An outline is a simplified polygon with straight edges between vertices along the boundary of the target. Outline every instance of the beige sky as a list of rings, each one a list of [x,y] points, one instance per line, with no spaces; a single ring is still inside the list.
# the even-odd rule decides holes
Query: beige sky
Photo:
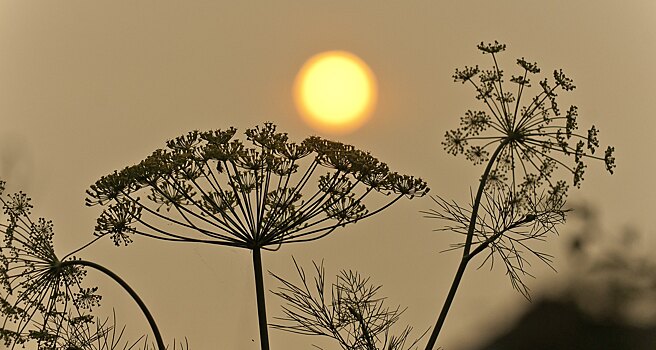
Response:
[[[617,175],[607,176],[600,165],[590,165],[582,189],[571,194],[569,199],[598,205],[605,225],[611,230],[629,225],[650,236],[655,233],[650,220],[655,210],[654,155],[656,56],[656,1],[641,1],[368,1],[0,1],[0,174],[13,189],[30,192],[38,214],[55,220],[57,248],[62,254],[90,239],[98,209],[84,207],[84,191],[100,176],[140,160],[167,140],[193,129],[245,128],[273,120],[296,141],[315,133],[298,118],[290,95],[294,75],[306,59],[320,51],[349,50],[367,62],[379,80],[379,106],[367,126],[337,139],[367,150],[399,171],[424,177],[435,194],[463,200],[483,169],[472,167],[464,158],[447,156],[440,145],[445,131],[455,127],[462,112],[477,106],[471,90],[452,81],[453,68],[488,62],[474,47],[480,41],[499,40],[509,45],[502,59],[509,70],[519,56],[539,63],[545,73],[561,67],[574,79],[577,89],[564,100],[579,105],[582,127],[598,126],[603,143],[616,145],[618,162]],[[175,245],[139,239],[130,248],[115,248],[107,240],[80,254],[114,269],[138,290],[152,310],[167,338],[187,336],[194,349],[257,349],[259,345],[250,253],[221,247]],[[456,238],[430,230],[439,224],[420,217],[419,210],[432,208],[429,198],[400,202],[386,212],[314,243],[288,247],[263,256],[265,268],[292,278],[292,254],[304,264],[323,259],[331,272],[344,268],[357,269],[381,285],[390,302],[409,307],[401,322],[422,331],[433,324],[458,261],[458,254],[437,254]],[[466,349],[468,345],[513,318],[515,305],[526,306],[522,298],[512,290],[501,270],[468,272],[439,343],[448,350]],[[100,277],[94,276],[105,288],[104,306],[116,305],[121,319],[138,328],[146,325],[128,299]],[[312,343],[335,347],[322,340],[270,331],[273,349],[308,349]],[[530,285],[538,293],[560,277],[539,266]],[[269,317],[280,315],[277,299],[267,295]],[[557,254],[566,238],[567,228],[549,249]],[[264,279],[268,289],[277,286],[271,278]]]

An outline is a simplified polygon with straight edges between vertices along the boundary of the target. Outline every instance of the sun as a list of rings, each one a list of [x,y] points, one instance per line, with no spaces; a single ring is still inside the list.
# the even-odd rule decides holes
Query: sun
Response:
[[[377,96],[377,88],[374,74],[364,61],[355,55],[345,51],[326,51],[313,56],[301,68],[296,77],[293,95],[297,109],[306,122],[313,128],[329,132],[342,134],[350,132],[362,126],[372,113],[375,107]]]

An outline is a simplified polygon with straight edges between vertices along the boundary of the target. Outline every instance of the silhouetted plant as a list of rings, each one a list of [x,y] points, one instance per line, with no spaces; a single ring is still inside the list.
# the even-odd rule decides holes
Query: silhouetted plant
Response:
[[[286,133],[278,133],[272,123],[265,124],[245,131],[245,136],[254,146],[248,147],[234,137],[236,129],[201,132],[195,131],[168,141],[166,149],[159,149],[140,163],[100,178],[88,191],[87,204],[106,206],[98,219],[96,229],[97,235],[110,235],[116,245],[128,245],[134,234],[168,241],[206,243],[252,250],[256,289],[261,348],[269,349],[260,249],[277,250],[282,244],[315,240],[327,235],[336,229],[378,213],[403,197],[422,196],[429,191],[425,181],[389,171],[387,166],[369,154],[351,146],[313,136],[300,143],[289,142]],[[383,205],[371,210],[365,204],[364,199],[375,192],[395,195]],[[321,168],[328,173],[315,175]]]
[[[60,259],[55,253],[53,245],[53,223],[42,218],[35,221],[31,219],[31,211],[33,207],[28,196],[21,192],[4,196],[5,183],[0,180],[0,201],[8,223],[0,223],[0,231],[4,234],[3,243],[0,247],[0,282],[2,289],[0,296],[0,314],[3,318],[0,328],[0,340],[12,349],[31,343],[36,343],[39,349],[95,349],[89,342],[105,336],[104,332],[108,330],[106,321],[101,325],[95,322],[91,311],[100,304],[101,296],[97,294],[97,287],[86,287],[83,283],[87,267],[97,270],[112,278],[124,288],[139,305],[146,316],[152,328],[160,350],[165,349],[154,320],[137,294],[118,276],[104,267],[93,262],[78,259],[70,255],[77,253],[80,249]]]
[[[367,278],[362,277],[358,272],[342,270],[330,288],[326,287],[324,266],[313,263],[316,274],[312,282],[308,280],[303,269],[293,260],[303,285],[296,285],[274,274],[271,274],[284,285],[275,294],[287,302],[283,309],[285,316],[278,319],[287,324],[275,324],[271,327],[299,334],[325,336],[335,339],[344,350],[401,350],[414,348],[419,339],[409,343],[408,338],[412,329],[409,325],[398,336],[390,335],[390,328],[396,323],[403,312],[400,307],[392,308],[384,305],[385,298],[376,296],[381,286],[372,285]]]
[[[564,202],[561,198],[542,193],[526,203],[513,203],[514,198],[506,184],[486,189],[481,197],[471,245],[476,247],[469,252],[470,259],[485,251],[486,255],[480,266],[489,262],[492,266],[498,258],[503,264],[513,287],[530,300],[529,289],[521,277],[531,275],[526,269],[530,264],[526,254],[537,258],[551,267],[553,256],[532,248],[529,243],[534,240],[543,241],[550,235],[557,234],[557,225],[564,222],[567,209],[563,209]],[[469,221],[473,215],[473,204],[469,206],[461,206],[453,201],[448,201],[436,195],[433,199],[438,208],[423,212],[428,217],[450,222],[435,231],[448,231],[460,234],[466,238],[469,230]],[[466,245],[466,241],[453,244],[449,250],[463,249]]]
[[[464,242],[456,244],[454,248],[462,249],[462,258],[453,282],[426,348],[431,350],[434,346],[467,265],[473,258],[483,252],[488,251],[484,264],[497,258],[503,261],[513,286],[528,298],[528,289],[521,278],[529,274],[526,269],[528,262],[524,254],[531,254],[549,264],[551,257],[530,247],[531,241],[544,239],[549,235],[557,233],[557,225],[565,221],[564,205],[568,187],[565,180],[560,179],[561,173],[573,175],[573,186],[580,187],[586,167],[584,160],[598,160],[604,162],[607,170],[612,173],[615,167],[614,148],[609,146],[602,157],[594,154],[599,147],[598,130],[594,125],[584,135],[578,132],[578,108],[571,105],[563,116],[556,101],[558,91],[570,91],[574,89],[573,81],[560,70],[554,70],[552,83],[546,78],[538,82],[539,92],[526,104],[521,103],[531,84],[532,77],[541,71],[536,64],[522,58],[516,61],[521,68],[519,76],[511,75],[510,80],[516,93],[510,92],[504,81],[504,71],[499,68],[496,55],[505,50],[506,46],[495,41],[489,44],[479,43],[478,50],[492,57],[493,66],[486,70],[475,66],[455,70],[454,81],[471,84],[477,93],[476,97],[488,110],[468,110],[461,119],[459,128],[446,132],[443,144],[446,151],[453,155],[463,154],[476,165],[486,164],[476,193],[472,195],[470,204],[464,205],[438,197],[433,198],[439,207],[425,212],[426,216],[450,222],[442,230],[450,230],[464,235]]]

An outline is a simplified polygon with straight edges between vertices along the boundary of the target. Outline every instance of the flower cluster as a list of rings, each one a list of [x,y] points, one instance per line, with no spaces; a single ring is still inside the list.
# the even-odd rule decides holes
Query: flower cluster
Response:
[[[599,160],[604,162],[607,170],[612,173],[615,167],[614,148],[609,146],[602,156],[596,154],[599,147],[598,130],[594,125],[585,134],[578,131],[578,107],[571,105],[563,114],[557,102],[557,91],[570,91],[574,89],[573,81],[560,70],[553,71],[553,82],[546,78],[539,81],[539,92],[525,104],[521,102],[531,86],[531,79],[541,71],[537,65],[522,58],[516,61],[521,70],[518,75],[511,75],[509,80],[512,85],[504,84],[504,72],[498,67],[497,54],[505,50],[505,45],[496,42],[491,44],[478,44],[479,51],[492,56],[494,64],[488,71],[477,66],[456,70],[453,77],[456,82],[469,83],[476,89],[477,97],[487,110],[469,110],[462,116],[459,128],[446,132],[443,146],[447,152],[454,155],[463,154],[475,164],[483,164],[490,160],[494,163],[488,175],[491,182],[503,181],[509,183],[518,196],[532,192],[541,187],[561,188],[565,186],[565,182],[551,180],[555,169],[563,169],[571,174],[573,186],[579,187],[584,178],[586,167],[585,160]]]
[[[278,132],[272,122],[246,130],[245,135],[250,147],[235,138],[236,128],[203,132],[195,131],[168,141],[165,148],[157,150],[140,163],[102,177],[88,190],[87,204],[107,207],[97,220],[96,235],[110,235],[118,246],[130,243],[134,234],[172,241],[190,241],[232,246],[250,249],[316,239],[327,234],[336,228],[373,215],[402,197],[422,196],[429,191],[425,182],[420,179],[391,172],[386,165],[367,152],[356,149],[352,146],[311,136],[300,143],[289,142],[287,134]],[[364,198],[375,192],[395,195],[388,205],[373,209],[365,206]],[[318,183],[314,190],[310,190],[312,182]],[[322,167],[326,173],[316,174]]]
[[[4,182],[0,181],[0,202],[7,219],[7,223],[0,223],[0,231],[3,235],[3,242],[0,248],[0,283],[2,290],[0,297],[0,341],[12,349],[30,342],[36,342],[40,349],[57,349],[61,338],[57,330],[74,319],[79,326],[92,321],[89,314],[93,308],[98,306],[101,298],[96,292],[98,287],[83,287],[82,281],[87,272],[79,266],[62,266],[53,249],[53,223],[44,219],[32,220],[30,198],[22,192],[3,196]]]

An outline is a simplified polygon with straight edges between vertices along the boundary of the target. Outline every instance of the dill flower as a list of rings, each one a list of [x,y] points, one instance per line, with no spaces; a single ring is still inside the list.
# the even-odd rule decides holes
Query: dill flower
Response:
[[[510,75],[509,84],[504,81],[505,72],[498,67],[497,54],[505,50],[506,46],[495,41],[491,44],[478,44],[479,51],[492,56],[493,66],[489,69],[466,67],[453,75],[454,81],[471,84],[477,93],[476,97],[485,106],[485,110],[468,110],[461,119],[460,127],[446,132],[445,139],[442,143],[446,151],[453,155],[463,154],[475,164],[482,164],[491,159],[493,164],[489,174],[503,175],[518,197],[545,187],[562,187],[566,184],[552,179],[554,171],[561,169],[572,176],[572,185],[580,187],[587,165],[586,160],[603,161],[608,172],[612,173],[615,167],[614,148],[609,146],[601,157],[597,151],[599,147],[598,130],[594,125],[586,132],[578,132],[578,107],[571,104],[563,114],[557,102],[558,93],[575,89],[573,81],[560,70],[553,71],[553,80],[545,78],[537,82],[538,92],[524,104],[523,99],[529,92],[535,75],[541,72],[539,66],[522,58],[516,61],[520,69],[519,75]]]
[[[464,235],[464,241],[451,247],[462,251],[462,258],[427,345],[427,350],[434,347],[469,262],[484,251],[488,253],[482,264],[500,259],[504,265],[513,287],[529,298],[528,288],[521,279],[531,274],[526,269],[530,264],[525,255],[532,255],[550,266],[551,256],[536,250],[531,243],[544,240],[548,235],[557,234],[557,226],[565,221],[564,205],[569,185],[560,174],[570,177],[574,187],[580,187],[589,161],[601,161],[612,175],[615,167],[614,147],[608,146],[602,156],[597,152],[600,146],[598,129],[593,125],[586,133],[578,130],[578,108],[571,104],[563,114],[558,103],[558,93],[575,90],[573,80],[565,75],[562,70],[554,70],[552,78],[543,78],[534,86],[532,80],[540,71],[538,65],[523,58],[515,60],[520,69],[519,74],[506,78],[506,73],[499,68],[497,55],[505,50],[506,44],[494,43],[480,43],[477,47],[483,54],[491,56],[493,64],[490,69],[482,69],[478,66],[455,69],[454,81],[472,85],[476,92],[475,98],[485,107],[481,110],[468,110],[460,119],[460,127],[446,132],[442,144],[446,152],[455,156],[462,154],[476,165],[486,164],[477,191],[471,195],[471,202],[465,205],[435,197],[436,209],[423,212],[428,217],[446,221],[447,225],[437,231],[446,230]],[[532,87],[538,91],[526,102],[524,97],[531,92]]]
[[[195,131],[168,141],[165,148],[157,150],[140,163],[102,177],[87,191],[86,204],[106,207],[97,220],[96,232],[98,236],[109,235],[117,245],[128,245],[135,235],[176,242],[195,242],[243,248],[252,251],[262,350],[269,350],[262,269],[261,250],[278,250],[282,244],[317,240],[333,232],[339,227],[354,223],[378,213],[404,197],[411,198],[425,195],[429,190],[425,182],[419,178],[390,171],[387,165],[366,152],[349,145],[312,136],[299,143],[290,142],[286,133],[277,132],[275,124],[267,123],[244,131],[249,146],[235,137],[236,128],[203,132]],[[367,202],[376,192],[389,197],[388,203],[372,208]]]
[[[551,257],[530,247],[529,241],[542,240],[546,235],[557,233],[557,224],[564,222],[566,212],[563,208],[569,185],[559,174],[570,174],[572,186],[581,187],[588,161],[603,161],[608,172],[612,173],[615,167],[614,148],[609,146],[602,157],[599,153],[599,129],[593,125],[586,133],[578,130],[578,108],[572,105],[562,114],[557,101],[558,93],[575,89],[573,81],[560,70],[553,71],[553,81],[547,78],[538,81],[538,92],[524,104],[523,99],[531,90],[532,80],[540,71],[538,65],[520,57],[516,62],[520,69],[519,75],[511,75],[508,83],[504,81],[505,72],[498,67],[497,55],[505,50],[506,46],[496,41],[492,43],[480,43],[477,47],[484,54],[491,56],[494,65],[489,69],[482,69],[477,66],[454,71],[454,82],[470,83],[476,91],[476,98],[485,106],[485,110],[467,110],[460,119],[460,127],[446,132],[442,145],[446,152],[453,155],[462,154],[475,165],[486,164],[477,195],[472,197],[470,205],[464,206],[437,197],[433,198],[439,208],[423,212],[430,218],[435,218],[451,222],[443,229],[466,235],[465,241],[454,246],[464,249],[466,259],[470,259],[487,247],[491,251],[485,261],[493,261],[495,256],[499,256],[505,264],[513,286],[528,298],[528,288],[521,280],[528,262],[522,254],[528,252],[549,264]]]
[[[42,349],[54,348],[58,340],[57,333],[51,332],[53,324],[63,325],[69,319],[63,315],[70,315],[77,318],[79,323],[89,322],[87,316],[93,307],[98,306],[101,297],[96,294],[97,287],[88,288],[81,286],[86,271],[78,266],[62,266],[53,248],[53,223],[42,218],[35,221],[30,218],[32,206],[29,197],[22,192],[3,196],[4,182],[0,181],[0,201],[8,223],[0,223],[0,231],[4,234],[3,243],[0,247],[0,282],[2,290],[0,297],[0,340],[11,349],[34,341]]]
[[[106,207],[98,219],[97,235],[109,235],[117,245],[128,245],[135,234],[170,241],[200,242],[251,249],[255,248],[276,249],[280,244],[313,240],[324,236],[338,227],[361,220],[378,212],[404,196],[410,198],[423,195],[429,191],[425,182],[420,179],[391,172],[386,165],[366,152],[358,150],[352,146],[312,136],[300,143],[289,142],[287,134],[276,132],[276,126],[270,123],[245,131],[250,147],[235,138],[236,129],[201,132],[195,131],[168,141],[165,148],[157,150],[140,163],[100,178],[87,192],[87,205],[101,205]],[[386,205],[372,209],[363,200],[375,192],[395,196]],[[318,186],[312,190],[313,176]],[[324,168],[325,174],[315,174]],[[301,167],[309,157],[306,168]],[[174,225],[176,229],[170,230],[168,225]]]

